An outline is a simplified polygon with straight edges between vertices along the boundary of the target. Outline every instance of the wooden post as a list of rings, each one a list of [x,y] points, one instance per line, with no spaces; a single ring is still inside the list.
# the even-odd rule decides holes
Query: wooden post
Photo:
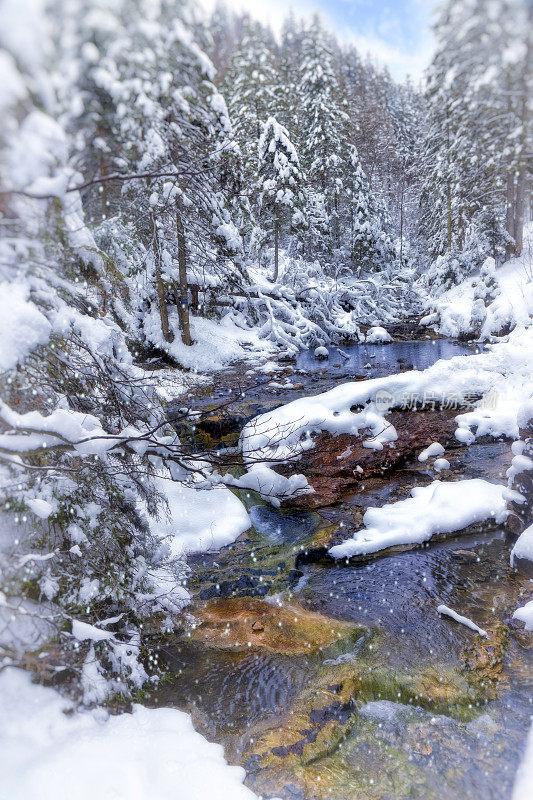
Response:
[[[199,287],[197,284],[193,284],[189,287],[191,290],[191,308],[196,311],[198,310],[199,306]]]
[[[185,232],[181,215],[181,203],[178,199],[176,206],[176,219],[179,275],[179,289],[178,310],[183,343],[188,346],[192,345],[192,341],[190,333],[188,288],[187,281],[187,258]]]
[[[159,242],[155,213],[151,212],[152,234],[152,243],[154,259],[156,286],[162,331],[165,341],[171,343],[174,339],[174,335],[169,327],[168,314],[166,303],[166,294],[164,284],[161,275],[161,260]]]

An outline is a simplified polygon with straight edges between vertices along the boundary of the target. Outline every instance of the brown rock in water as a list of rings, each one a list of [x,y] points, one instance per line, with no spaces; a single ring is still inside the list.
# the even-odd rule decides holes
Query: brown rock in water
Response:
[[[503,671],[504,657],[508,646],[509,630],[507,626],[500,622],[487,629],[488,638],[477,638],[462,651],[461,658],[464,664],[467,677],[471,680],[481,681],[487,690],[492,696],[496,696],[496,688],[498,684],[508,680]]]
[[[471,550],[458,549],[451,552],[452,557],[457,559],[461,561],[469,562],[477,560],[477,554],[475,551]]]
[[[279,604],[249,597],[232,597],[212,599],[197,611],[195,624],[190,632],[192,640],[202,642],[207,646],[218,649],[244,650],[250,647],[263,649],[280,654],[301,655],[321,649],[350,636],[356,637],[367,630],[362,626],[334,619],[307,610],[296,604]]]
[[[292,507],[319,508],[337,502],[346,491],[355,489],[373,477],[380,476],[399,467],[409,459],[415,457],[433,441],[438,441],[445,446],[452,441],[455,445],[454,433],[457,426],[454,420],[457,409],[434,411],[393,411],[387,417],[398,433],[397,441],[384,445],[383,450],[375,450],[364,447],[363,442],[369,438],[368,434],[357,435],[341,434],[336,436],[323,432],[316,438],[314,447],[304,453],[296,464],[277,468],[284,476],[296,471],[304,473],[315,492],[292,499],[286,504]]]

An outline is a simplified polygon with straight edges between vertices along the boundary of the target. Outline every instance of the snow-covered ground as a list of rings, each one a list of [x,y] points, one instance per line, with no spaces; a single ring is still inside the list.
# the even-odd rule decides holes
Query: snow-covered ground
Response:
[[[172,343],[166,343],[162,337],[160,320],[155,312],[143,322],[149,340],[169,353],[179,365],[198,373],[210,373],[220,370],[232,362],[240,360],[263,361],[276,352],[276,344],[265,337],[261,337],[257,328],[250,327],[243,315],[235,311],[230,311],[219,320],[192,315],[190,320],[191,336],[193,340],[192,346],[185,346],[178,333]],[[177,332],[178,328],[177,317],[170,315],[170,323]]]
[[[533,223],[529,223],[524,230],[524,246],[521,256],[508,261],[494,271],[495,285],[492,293],[496,295],[485,308],[480,296],[480,276],[472,276],[435,298],[428,300],[428,315],[422,319],[423,323],[431,325],[443,335],[453,337],[463,334],[477,334],[483,339],[490,339],[492,335],[497,335],[506,328],[510,329],[529,325],[533,314]]]
[[[0,675],[0,706],[2,710],[2,723],[0,727],[0,798],[6,800],[124,800],[256,800],[256,795],[243,785],[244,769],[226,764],[222,747],[209,742],[195,731],[189,715],[175,709],[151,709],[135,704],[133,712],[112,716],[101,710],[72,713],[72,705],[52,689],[32,684],[30,674],[14,668],[6,668]]]

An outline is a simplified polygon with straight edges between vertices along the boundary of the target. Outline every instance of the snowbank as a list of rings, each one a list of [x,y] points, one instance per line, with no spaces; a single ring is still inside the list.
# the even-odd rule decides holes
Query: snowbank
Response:
[[[491,296],[482,300],[483,288],[483,275],[470,277],[447,291],[437,298],[432,298],[429,304],[429,314],[422,320],[422,324],[430,324],[440,333],[446,336],[456,337],[462,334],[478,335],[482,339],[487,339],[505,330],[529,325],[533,314],[533,273],[532,264],[533,224],[529,222],[524,231],[524,246],[522,256],[511,259],[499,268],[491,269]]]
[[[213,372],[221,369],[233,361],[247,359],[260,356],[264,358],[275,351],[275,345],[259,337],[257,330],[249,328],[241,314],[229,312],[220,321],[191,315],[190,322],[191,336],[194,342],[192,346],[186,346],[181,339],[177,317],[171,313],[169,320],[171,328],[175,331],[175,340],[171,343],[165,342],[162,336],[160,320],[156,312],[152,311],[143,321],[144,330],[149,340],[164,350],[181,365],[196,372]]]
[[[157,481],[157,490],[161,492],[166,499],[169,511],[162,510],[159,519],[150,523],[153,534],[169,545],[172,556],[178,558],[194,552],[205,552],[218,549],[233,542],[237,537],[251,526],[251,522],[243,503],[226,487],[216,487],[207,489],[197,488],[162,478]]]
[[[531,356],[533,349],[533,329],[515,330],[507,342],[495,344],[486,352],[439,361],[424,371],[415,370],[376,379],[341,384],[327,392],[311,397],[300,398],[256,418],[246,425],[241,436],[243,455],[248,461],[259,458],[267,462],[297,457],[301,452],[313,446],[313,434],[327,430],[330,434],[371,432],[371,440],[390,427],[385,415],[391,407],[411,408],[416,402],[444,404],[450,407],[468,403],[472,396],[485,396],[472,411],[457,416],[457,421],[465,442],[470,443],[478,436],[488,433],[494,436],[505,434],[516,439],[518,433],[517,414],[524,401],[533,395]]]
[[[528,736],[526,741],[525,750],[518,770],[516,776],[511,800],[530,800],[533,784],[533,721],[530,727]]]
[[[355,555],[373,553],[397,545],[421,544],[437,534],[460,531],[470,525],[490,519],[502,524],[506,516],[506,487],[489,483],[480,478],[447,483],[436,481],[425,487],[416,487],[411,491],[412,497],[379,508],[373,507],[368,509],[363,518],[365,528],[354,533],[353,537],[330,549],[330,554],[336,559]]]
[[[71,705],[52,689],[32,684],[29,674],[9,667],[0,674],[0,704],[3,714],[0,730],[0,769],[3,797],[13,800],[89,800],[126,797],[130,800],[252,800],[257,797],[243,785],[244,769],[227,765],[220,745],[210,743],[194,730],[189,714],[173,709],[149,709],[135,704],[133,713],[109,716],[101,711],[63,714]]]

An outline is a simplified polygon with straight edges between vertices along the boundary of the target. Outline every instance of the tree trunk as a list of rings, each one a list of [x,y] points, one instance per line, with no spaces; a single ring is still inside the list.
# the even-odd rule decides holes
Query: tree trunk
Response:
[[[403,237],[404,215],[404,184],[402,179],[400,199],[400,267],[403,263]]]
[[[513,241],[506,243],[505,260],[508,260],[512,255],[515,249],[515,234],[514,211],[514,195],[515,191],[513,175],[509,172],[507,176],[506,193],[506,232]]]
[[[279,221],[276,216],[274,224],[274,271],[273,280],[274,284],[278,279],[279,267]]]
[[[516,188],[514,219],[515,256],[519,256],[523,248],[524,211],[526,180],[526,167],[528,156],[528,126],[530,122],[529,115],[529,89],[533,55],[532,38],[530,34],[527,39],[527,46],[525,64],[521,84],[521,143]],[[529,31],[533,22],[533,0],[527,0]]]
[[[167,307],[166,302],[166,294],[164,284],[161,275],[161,260],[159,242],[156,220],[154,213],[151,213],[152,233],[152,244],[154,255],[154,259],[156,286],[162,333],[165,341],[169,343],[174,340],[174,335],[170,329],[169,324]]]
[[[452,214],[451,191],[451,186],[450,179],[447,175],[446,184],[447,219],[447,248],[450,253],[452,247]],[[447,125],[447,158],[448,168],[449,170],[450,148],[450,137],[449,122]]]
[[[515,214],[514,222],[515,240],[515,255],[520,256],[522,252],[523,246],[524,209],[525,189],[525,165],[522,165],[517,178],[516,189]]]
[[[187,276],[187,258],[185,234],[182,220],[180,203],[178,202],[176,209],[176,219],[178,254],[179,278],[179,288],[178,311],[183,343],[188,346],[192,345],[189,321],[189,306]]]

